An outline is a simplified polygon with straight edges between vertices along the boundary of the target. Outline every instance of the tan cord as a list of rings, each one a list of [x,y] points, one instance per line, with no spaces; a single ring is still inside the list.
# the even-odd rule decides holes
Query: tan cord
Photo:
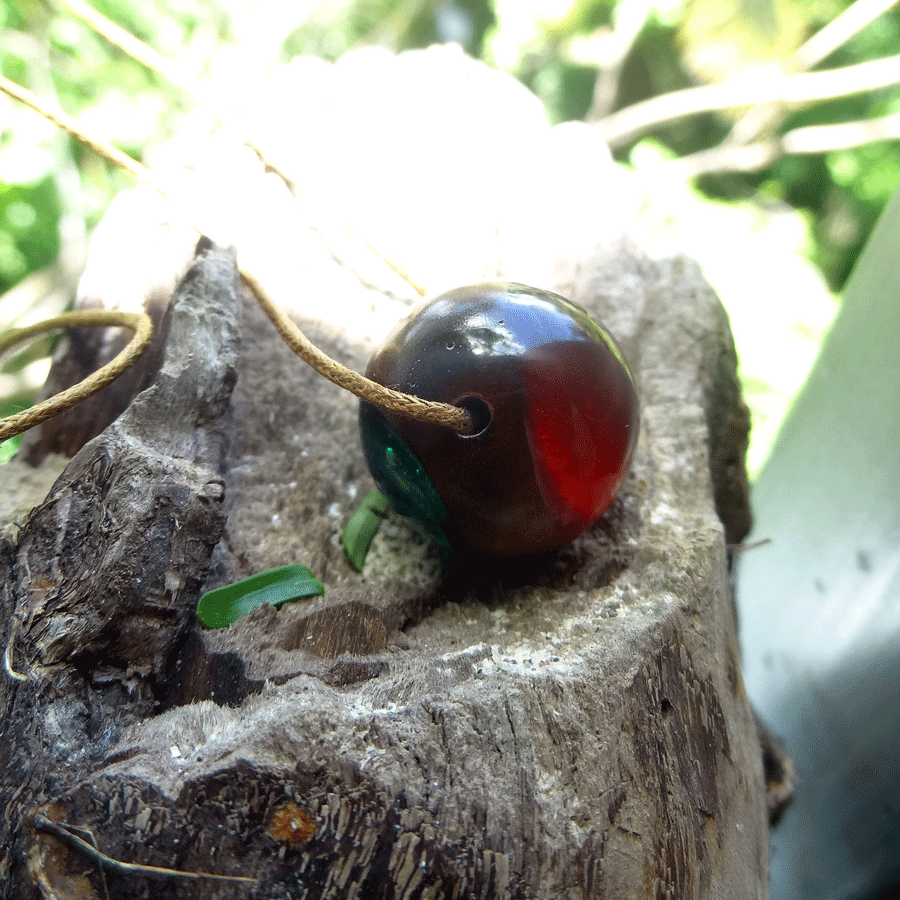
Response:
[[[198,84],[193,82],[168,60],[151,47],[106,17],[83,0],[56,0],[60,5],[115,47],[165,80],[199,107],[211,113],[219,123],[233,127],[224,111],[216,107]],[[262,152],[253,140],[242,135],[241,139],[262,161],[270,169],[292,189],[292,181],[283,171],[262,156]]]
[[[61,111],[51,109],[40,101],[33,93],[0,74],[0,90],[32,109],[46,119],[92,149],[101,156],[130,174],[139,181],[147,180],[145,167],[114,147],[101,140],[93,138],[83,131],[76,121]]]
[[[471,432],[474,427],[470,414],[463,408],[444,403],[426,400],[384,386],[367,378],[332,359],[310,342],[302,332],[275,304],[251,273],[241,268],[241,276],[254,294],[259,305],[267,315],[291,350],[324,377],[353,394],[378,406],[420,421],[447,426],[462,433]]]
[[[239,265],[241,274],[281,336],[296,354],[324,377],[353,394],[391,412],[420,421],[449,427],[461,433],[469,433],[473,428],[473,420],[467,410],[448,404],[431,401],[385,387],[333,360],[313,345],[297,327],[280,311],[253,274]],[[101,156],[131,174],[134,178],[151,186],[181,214],[178,204],[158,182],[147,168],[102,140],[89,136],[74,120],[62,113],[50,110],[33,94],[0,75],[0,89],[31,108],[91,148]],[[70,407],[57,407],[23,428],[6,433],[7,423],[30,415],[36,410],[80,390],[85,381],[38,406],[0,422],[0,440],[13,436]],[[99,376],[111,363],[91,377]],[[203,233],[203,229],[192,223],[198,232]],[[41,326],[54,327],[41,322]]]
[[[0,420],[0,441],[13,437],[75,406],[111,383],[137,360],[152,337],[152,322],[146,314],[109,310],[79,310],[62,314],[30,326],[11,330],[0,336],[0,354],[12,347],[37,335],[55,330],[77,327],[118,326],[133,329],[134,335],[130,342],[115,358],[79,383],[28,409]]]

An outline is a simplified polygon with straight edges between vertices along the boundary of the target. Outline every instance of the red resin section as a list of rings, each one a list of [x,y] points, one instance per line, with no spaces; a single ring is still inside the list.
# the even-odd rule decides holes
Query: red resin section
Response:
[[[579,403],[561,390],[563,386],[537,377],[529,379],[526,424],[539,484],[546,500],[561,525],[576,524],[583,528],[595,521],[608,504],[608,492],[604,477],[604,455],[600,440],[599,425],[590,404]]]
[[[620,365],[607,365],[604,372],[594,348],[576,344],[570,348],[556,343],[553,355],[543,353],[535,360],[529,359],[525,368],[526,428],[532,452],[537,481],[548,507],[559,528],[579,533],[598,519],[613,500],[627,471],[622,469],[624,460],[630,457],[630,415],[628,399],[632,391],[630,379]]]

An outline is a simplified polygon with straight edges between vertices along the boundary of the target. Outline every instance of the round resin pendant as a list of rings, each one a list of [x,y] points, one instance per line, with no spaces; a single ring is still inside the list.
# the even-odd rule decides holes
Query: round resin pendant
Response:
[[[373,479],[400,513],[415,518],[442,543],[507,556],[544,552],[567,544],[596,521],[611,503],[630,467],[639,427],[638,402],[630,373],[612,337],[580,307],[556,294],[514,283],[488,283],[456,289],[425,302],[395,328],[369,362],[366,376],[380,383],[423,398],[462,406],[472,414],[475,430],[466,436],[444,426],[424,423],[381,410],[362,400],[359,420],[364,450]]]

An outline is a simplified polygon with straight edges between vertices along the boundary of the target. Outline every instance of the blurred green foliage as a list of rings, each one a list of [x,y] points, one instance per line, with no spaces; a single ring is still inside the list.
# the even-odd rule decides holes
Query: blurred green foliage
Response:
[[[728,198],[762,191],[812,215],[815,243],[810,254],[836,292],[842,289],[875,224],[900,181],[900,142],[876,143],[817,155],[782,158],[765,171],[751,175],[703,178],[700,187],[713,196]],[[807,126],[863,120],[900,111],[900,86],[893,87],[812,105],[787,116],[784,129]],[[900,45],[900,8],[883,14],[866,29],[834,52],[827,60],[827,67],[839,67],[896,54]],[[830,2],[822,5],[834,15],[850,4]],[[831,19],[818,17],[813,23],[820,26]]]
[[[210,60],[224,47],[258,45],[257,54],[275,62],[306,52],[333,59],[359,45],[376,44],[399,50],[453,39],[469,52],[513,73],[542,98],[552,122],[586,117],[590,109],[604,46],[630,0],[335,0],[293,4],[200,0],[129,2],[103,0],[96,8],[199,78],[215,72]],[[72,17],[38,0],[0,0],[2,73],[23,84],[54,91],[64,109],[88,122],[104,137],[138,156],[174,131],[189,108],[180,95]],[[727,77],[750,65],[786,59],[804,40],[850,5],[848,0],[643,0],[645,22],[623,62],[612,109],[702,81]],[[759,191],[812,213],[816,243],[812,254],[835,290],[840,290],[875,220],[900,178],[900,147],[894,142],[830,152],[819,156],[782,158],[763,171],[703,177],[700,188],[718,199],[744,199]],[[54,170],[59,139],[43,127],[23,125],[25,115],[6,102],[0,145],[0,293],[58,253],[57,222],[62,210]],[[887,89],[809,106],[788,116],[784,127],[858,120],[900,110],[900,92]],[[900,47],[900,11],[894,8],[832,53],[826,65],[839,66],[886,56]],[[652,135],[680,156],[709,146],[727,133],[733,117],[709,114],[655,130]],[[85,180],[86,221],[91,225],[122,181],[83,149],[68,148]],[[627,160],[631,145],[617,149],[618,158]]]
[[[55,258],[59,250],[59,238],[56,226],[61,210],[55,181],[52,173],[48,172],[32,181],[23,183],[10,183],[0,182],[0,293],[27,274],[40,268]]]
[[[542,99],[550,121],[596,118],[644,99],[694,85],[719,81],[761,65],[789,64],[801,44],[851,5],[850,0],[297,0],[140,0],[94,0],[95,8],[175,62],[190,79],[227,85],[303,53],[334,59],[352,49],[370,44],[399,50],[454,40],[475,56],[516,76]],[[49,0],[0,0],[0,67],[4,75],[53,100],[97,134],[139,158],[175,133],[192,108],[188,100]],[[715,207],[701,207],[705,199],[728,204],[755,220],[763,209],[796,210],[805,237],[793,230],[792,242],[821,268],[832,291],[840,291],[877,218],[900,179],[900,147],[896,140],[812,155],[782,157],[761,171],[705,175],[695,179],[690,191],[659,189],[648,217],[721,221]],[[77,221],[88,232],[126,178],[12,101],[0,96],[0,295],[30,273],[52,264],[60,252],[65,222]],[[640,160],[683,157],[719,144],[745,110],[728,110],[682,119],[614,149],[617,160],[640,169]],[[862,120],[900,110],[900,90],[895,86],[781,113],[773,127],[778,133],[799,126]],[[890,56],[900,45],[900,12],[895,5],[823,60],[822,69]],[[707,268],[701,246],[695,251],[737,322],[752,318],[729,304],[728,272],[720,264],[717,283],[713,250]],[[808,306],[795,313],[818,320],[805,340],[818,342],[833,311],[823,316]],[[767,341],[761,329],[749,329],[744,339],[737,328],[740,354],[753,358],[753,341]],[[744,371],[747,384],[778,379],[756,371]],[[800,386],[801,373],[774,391],[785,395]],[[0,328],[16,317],[0,306]],[[781,416],[762,407],[756,414],[762,420]],[[732,302],[753,304],[753,297],[741,298],[738,284]]]
[[[590,109],[598,70],[583,49],[603,44],[629,0],[339,0],[287,4],[200,0],[129,2],[103,0],[96,8],[200,78],[209,73],[212,55],[224,46],[265,45],[272,62],[309,52],[332,60],[360,44],[379,44],[398,50],[449,40],[459,41],[468,51],[512,72],[540,96],[552,121],[584,118]],[[64,109],[98,127],[102,135],[136,156],[174,131],[187,109],[182,97],[72,17],[37,0],[1,0],[2,72],[15,81],[37,87],[51,85]],[[851,4],[840,0],[645,0],[646,19],[623,64],[614,109],[704,80],[726,77],[749,65],[787,58],[806,38]],[[759,190],[813,214],[817,245],[813,253],[835,290],[841,287],[874,222],[900,177],[900,146],[884,143],[811,157],[780,159],[764,172],[704,178],[700,186],[714,197],[742,199]],[[62,209],[53,194],[54,162],[45,128],[18,129],[21,115],[15,115],[0,136],[0,291],[55,257],[58,248],[54,225]],[[883,90],[810,106],[787,117],[786,127],[863,119],[900,109],[900,92]],[[828,67],[884,57],[900,48],[900,10],[888,11],[832,54]],[[680,156],[700,149],[729,130],[730,116],[705,115],[654,131],[654,136]],[[89,181],[87,219],[91,222],[119,182],[84,151],[71,149]],[[10,165],[10,144],[14,141],[30,166]],[[621,159],[628,159],[630,145],[616,151]]]

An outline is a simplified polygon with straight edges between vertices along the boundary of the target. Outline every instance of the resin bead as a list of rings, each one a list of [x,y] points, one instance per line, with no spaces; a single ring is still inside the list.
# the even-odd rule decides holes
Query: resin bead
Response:
[[[416,518],[435,538],[450,545],[506,556],[544,552],[567,544],[596,521],[611,503],[630,467],[639,427],[637,398],[630,373],[612,337],[580,307],[556,294],[514,283],[491,283],[458,288],[424,303],[394,329],[370,361],[366,375],[379,383],[425,398],[462,406],[471,412],[477,430],[469,435],[382,411],[362,400],[360,418],[363,447],[374,480],[400,513]]]

